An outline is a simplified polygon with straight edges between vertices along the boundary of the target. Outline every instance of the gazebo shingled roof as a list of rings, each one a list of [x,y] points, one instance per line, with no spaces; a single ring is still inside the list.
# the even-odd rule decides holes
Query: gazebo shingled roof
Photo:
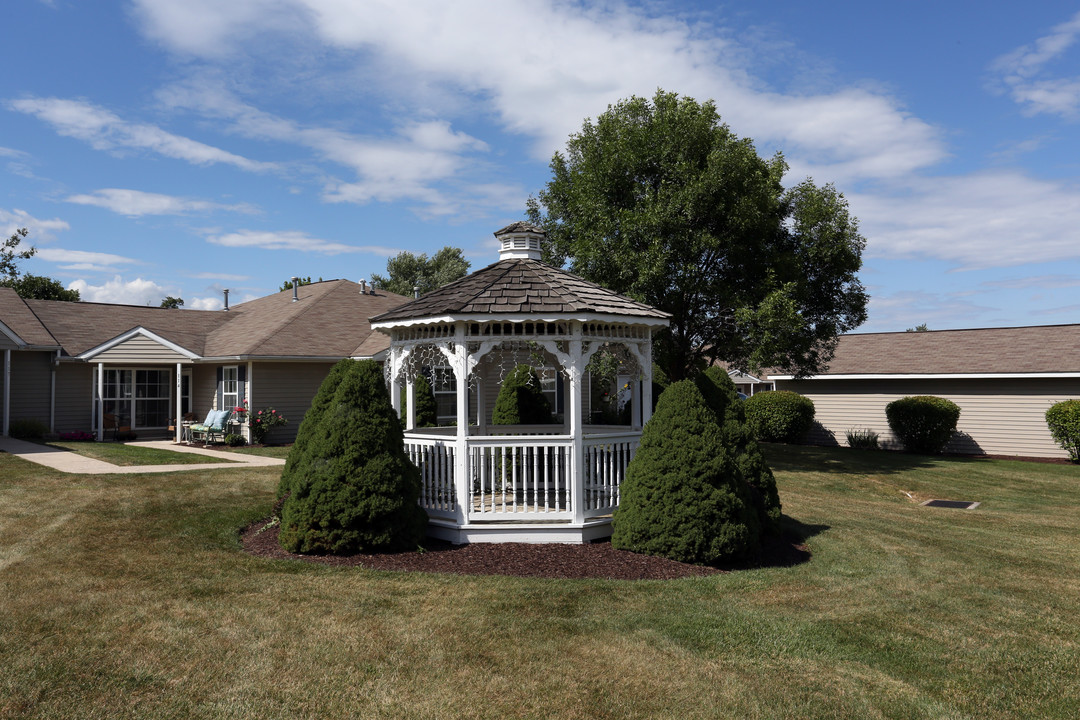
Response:
[[[575,313],[583,312],[665,319],[669,314],[609,290],[570,273],[531,259],[516,258],[501,260],[415,300],[370,319],[374,323],[450,315],[524,314]]]

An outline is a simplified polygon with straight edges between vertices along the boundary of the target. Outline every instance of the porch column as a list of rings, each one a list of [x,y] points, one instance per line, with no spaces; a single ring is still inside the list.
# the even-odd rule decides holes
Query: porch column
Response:
[[[182,437],[182,368],[181,363],[176,362],[175,389],[175,434],[174,441],[180,444]]]
[[[11,375],[11,349],[5,349],[4,354],[4,370],[3,393],[3,412],[2,435],[9,436],[10,414],[10,397]]]
[[[400,383],[398,377],[400,371],[400,367],[396,353],[391,348],[391,355],[388,359],[391,368],[390,377],[390,386],[389,388],[391,403],[396,415],[400,418],[401,414],[400,399]]]
[[[454,479],[456,487],[460,523],[467,523],[471,510],[471,481],[468,476],[469,467],[468,456],[468,431],[469,427],[468,404],[468,351],[466,339],[465,324],[459,321],[455,326],[454,352],[455,356],[453,370],[456,380],[457,419],[456,434],[455,469]]]
[[[571,500],[574,524],[584,524],[584,473],[582,383],[584,371],[582,359],[583,347],[581,322],[571,321],[571,339],[569,343],[569,355],[570,365],[567,369],[570,380],[570,408],[569,417],[571,441]]]
[[[103,394],[104,388],[103,363],[99,362],[97,366],[98,377],[97,378],[97,404],[96,408],[97,426],[97,442],[103,441]]]
[[[642,388],[641,396],[642,402],[642,427],[651,419],[653,402],[652,393],[652,367],[653,363],[652,354],[652,330],[650,329],[648,333],[648,337],[642,348],[646,363],[644,370],[644,375],[645,379]]]
[[[49,424],[51,433],[55,433],[55,411],[56,389],[56,375],[59,363],[60,351],[56,350],[56,357],[50,362],[50,419]]]

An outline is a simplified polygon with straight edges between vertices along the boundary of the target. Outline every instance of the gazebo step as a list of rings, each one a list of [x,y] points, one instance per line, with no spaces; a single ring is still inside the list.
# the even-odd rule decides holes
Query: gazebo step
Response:
[[[577,524],[569,522],[555,523],[540,521],[496,521],[466,524],[460,526],[450,522],[434,520],[428,524],[428,535],[455,544],[486,542],[514,542],[583,544],[609,537],[612,531],[610,515]]]

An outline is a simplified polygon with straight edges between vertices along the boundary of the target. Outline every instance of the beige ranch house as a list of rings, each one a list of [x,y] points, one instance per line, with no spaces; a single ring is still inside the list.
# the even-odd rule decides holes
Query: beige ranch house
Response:
[[[888,427],[884,407],[891,401],[907,395],[935,395],[949,399],[961,407],[958,432],[945,451],[956,453],[1065,458],[1069,455],[1053,442],[1045,421],[1045,411],[1056,402],[1080,397],[1080,325],[1066,325],[889,333],[856,334],[841,336],[835,356],[825,373],[801,380],[779,373],[765,374],[764,379],[774,382],[777,390],[790,390],[805,395],[815,402],[817,424],[807,439],[814,443],[847,445],[845,434],[850,429],[871,429],[878,433],[884,447],[900,447]]]
[[[210,409],[275,407],[290,423],[271,432],[270,442],[290,442],[314,395],[332,364],[344,358],[373,358],[385,353],[389,343],[384,335],[373,331],[367,318],[407,302],[406,298],[343,279],[302,286],[230,307],[219,311],[185,310],[97,303],[24,300],[9,288],[0,288],[0,349],[3,355],[2,431],[7,436],[12,420],[37,420],[55,433],[90,431],[102,439],[115,428],[103,428],[105,418],[115,419],[115,427],[131,429],[140,439],[173,437],[180,440],[185,417],[202,420]],[[249,437],[247,422],[229,428]]]

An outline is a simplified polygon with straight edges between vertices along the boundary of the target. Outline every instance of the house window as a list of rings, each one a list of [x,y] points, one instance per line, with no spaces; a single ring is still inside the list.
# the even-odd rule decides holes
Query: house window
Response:
[[[222,405],[221,410],[227,409],[231,410],[239,405],[239,377],[238,366],[224,366],[222,374]]]
[[[557,407],[558,394],[557,385],[560,376],[556,369],[549,367],[539,368],[537,375],[540,379],[541,389],[543,395],[548,401],[552,414],[555,415],[559,413],[561,409]]]
[[[436,403],[437,411],[437,421],[439,425],[454,425],[457,419],[456,379],[451,369],[445,366],[430,367],[430,382]]]
[[[111,369],[104,372],[103,413],[115,416],[117,427],[148,428],[168,427],[171,419],[172,387],[172,373],[168,370],[146,369]]]

